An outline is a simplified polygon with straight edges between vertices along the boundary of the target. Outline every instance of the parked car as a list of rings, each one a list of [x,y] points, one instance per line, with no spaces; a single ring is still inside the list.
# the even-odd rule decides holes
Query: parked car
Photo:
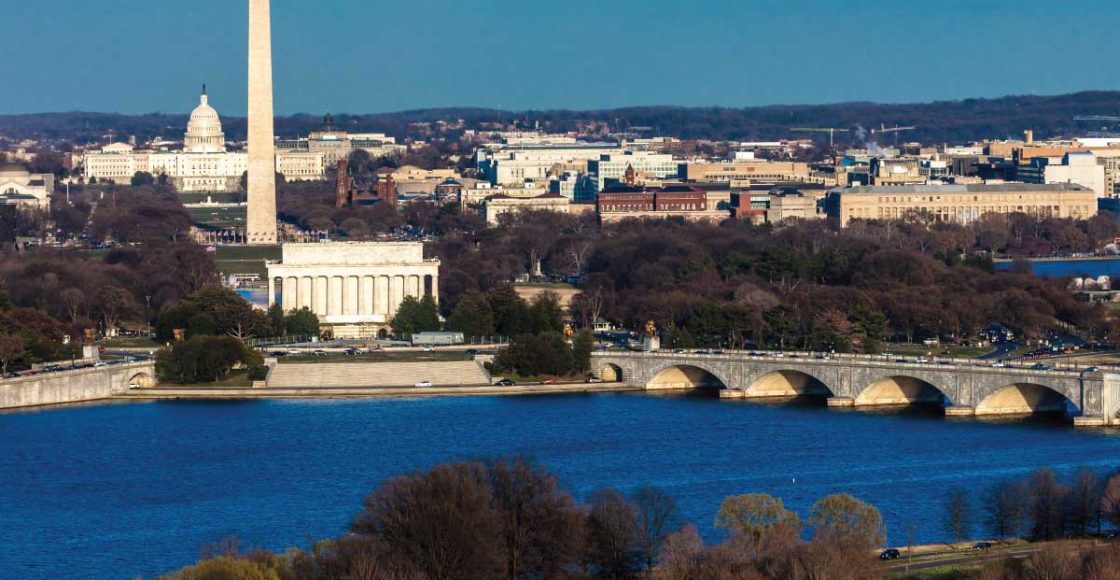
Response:
[[[553,385],[557,384],[557,380],[554,378],[548,378],[541,381],[540,384],[545,385]]]
[[[879,557],[880,559],[885,561],[890,560],[894,560],[900,558],[900,552],[898,549],[890,548],[882,551]]]
[[[600,378],[593,376],[588,376],[585,381],[585,382],[590,384],[593,383],[600,383],[604,382]]]
[[[975,551],[980,551],[989,549],[993,546],[990,542],[979,542],[975,544],[969,549]]]
[[[282,357],[287,355],[288,353],[284,351],[271,351],[268,356],[275,357]]]
[[[499,386],[515,386],[516,384],[515,382],[509,379],[503,379],[495,383]]]
[[[472,348],[466,350],[465,353],[466,354],[470,356],[475,356],[479,354],[479,350]]]
[[[434,352],[434,347],[430,345],[428,345],[423,348],[423,352]]]
[[[432,385],[431,381],[427,380],[423,380],[418,382],[413,386],[416,388],[423,388],[432,387]]]
[[[287,354],[292,355],[300,355],[301,351],[295,348],[291,348],[287,350]]]
[[[359,350],[354,348],[349,348],[344,351],[344,355],[347,356],[358,356],[362,354],[363,353]]]
[[[1084,369],[1084,372],[1088,373],[1099,372],[1099,367],[1095,366],[1091,366]]]
[[[995,368],[1002,368],[1006,366],[1006,364],[1001,360],[994,362],[991,366]]]
[[[311,355],[317,357],[324,357],[329,356],[327,352],[323,350],[316,350],[311,353]]]

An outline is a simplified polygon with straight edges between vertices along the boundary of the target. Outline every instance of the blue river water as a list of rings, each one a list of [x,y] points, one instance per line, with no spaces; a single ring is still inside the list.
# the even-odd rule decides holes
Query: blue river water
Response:
[[[665,488],[709,540],[720,539],[711,523],[724,496],[768,491],[805,516],[815,498],[846,491],[875,504],[884,514],[892,542],[905,543],[907,524],[916,525],[918,541],[943,540],[943,504],[949,490],[959,485],[979,495],[992,481],[1025,476],[1038,466],[1051,466],[1067,476],[1082,464],[1104,474],[1120,465],[1120,436],[1047,424],[958,421],[938,417],[839,411],[799,406],[775,406],[697,397],[605,394],[559,396],[352,400],[122,403],[0,414],[0,578],[150,578],[198,559],[200,545],[236,534],[244,545],[280,549],[342,534],[366,495],[387,477],[449,460],[524,453],[547,465],[579,499],[601,485],[631,491],[644,484]]]
[[[1079,259],[1036,261],[1031,261],[1031,269],[1035,275],[1043,277],[1093,277],[1108,276],[1114,278],[1120,277],[1120,257],[1100,259]],[[1014,262],[997,262],[997,268],[1005,270],[1010,269],[1014,266]]]

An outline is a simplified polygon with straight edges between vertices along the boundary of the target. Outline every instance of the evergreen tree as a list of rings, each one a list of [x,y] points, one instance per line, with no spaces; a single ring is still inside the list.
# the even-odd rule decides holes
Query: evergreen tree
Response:
[[[466,338],[476,338],[492,336],[494,332],[494,315],[486,298],[478,292],[472,292],[465,295],[456,306],[447,321],[447,330],[461,332]]]
[[[574,370],[581,372],[591,372],[591,355],[594,349],[595,339],[589,330],[581,330],[574,338],[572,348]]]
[[[563,328],[562,318],[563,314],[558,295],[550,290],[536,296],[529,309],[531,330],[538,333],[543,332],[560,332]]]
[[[487,300],[493,313],[493,317],[495,330],[499,335],[512,337],[529,332],[532,327],[529,320],[529,306],[517,293],[511,285],[502,285],[491,290],[487,295]]]
[[[320,322],[317,316],[307,306],[297,310],[293,310],[284,317],[284,326],[286,334],[296,336],[318,336],[320,331]]]
[[[392,321],[391,325],[396,335],[407,340],[414,334],[422,332],[440,330],[438,307],[430,295],[419,299],[409,296],[404,299]]]

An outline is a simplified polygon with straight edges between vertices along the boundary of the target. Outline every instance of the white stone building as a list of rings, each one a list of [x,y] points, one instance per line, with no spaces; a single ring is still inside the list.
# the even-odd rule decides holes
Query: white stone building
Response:
[[[267,262],[269,306],[277,302],[277,290],[281,291],[279,302],[285,311],[307,307],[318,316],[323,330],[330,330],[336,338],[370,338],[388,330],[393,317],[406,296],[419,298],[430,295],[438,302],[439,260],[423,258],[423,244],[416,242],[387,243],[383,242],[328,242],[330,243],[283,244],[281,262]]]
[[[158,177],[165,174],[177,190],[183,193],[212,193],[235,192],[241,188],[241,180],[248,167],[248,158],[246,152],[228,152],[219,114],[210,104],[204,87],[199,104],[190,115],[182,150],[161,149],[157,150],[137,150],[129,144],[114,143],[86,154],[83,163],[86,177],[121,184],[128,184],[137,172],[146,172]],[[326,163],[323,154],[309,151],[278,150],[276,155],[277,171],[290,181],[323,179]]]
[[[0,163],[0,205],[16,205],[34,209],[49,210],[51,194],[53,190],[54,180],[54,174],[33,174],[22,165],[10,163]]]
[[[608,185],[608,181],[621,182],[627,171],[631,166],[635,173],[642,174],[658,178],[677,177],[680,171],[680,162],[674,159],[671,154],[665,154],[627,151],[622,153],[606,154],[588,162],[588,172],[594,181],[596,194]],[[594,201],[594,199],[584,199],[577,196],[576,201]]]

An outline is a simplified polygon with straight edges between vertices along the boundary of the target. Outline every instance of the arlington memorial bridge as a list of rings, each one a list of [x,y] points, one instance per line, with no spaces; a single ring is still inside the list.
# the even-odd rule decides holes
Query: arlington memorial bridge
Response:
[[[930,404],[944,405],[946,416],[1009,415],[1058,412],[1071,415],[1076,426],[1120,425],[1120,373],[1060,364],[1053,369],[1033,366],[992,366],[992,362],[975,359],[899,359],[885,356],[729,351],[710,353],[699,351],[605,352],[593,354],[593,370],[604,381],[617,381],[649,390],[672,389],[718,388],[723,398],[823,397],[834,407],[861,407]]]

